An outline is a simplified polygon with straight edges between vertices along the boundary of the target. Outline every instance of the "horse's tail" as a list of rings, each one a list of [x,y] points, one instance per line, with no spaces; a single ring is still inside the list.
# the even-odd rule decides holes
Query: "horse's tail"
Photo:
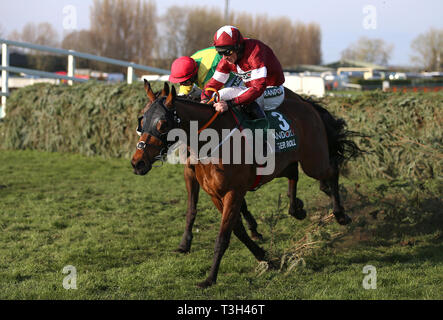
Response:
[[[363,137],[364,135],[358,132],[352,131],[346,129],[347,125],[344,119],[340,118],[336,118],[327,110],[317,102],[310,98],[307,99],[301,98],[305,101],[311,104],[320,116],[324,124],[326,130],[328,142],[330,160],[332,165],[339,167],[343,166],[347,161],[357,157],[366,152],[358,147],[358,145],[350,138],[357,137]]]

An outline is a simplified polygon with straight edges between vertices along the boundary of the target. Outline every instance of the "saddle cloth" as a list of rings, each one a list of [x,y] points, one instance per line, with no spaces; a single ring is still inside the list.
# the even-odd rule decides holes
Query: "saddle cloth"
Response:
[[[284,152],[296,149],[298,145],[298,139],[295,133],[295,123],[293,123],[281,112],[274,110],[265,111],[266,118],[250,120],[238,107],[230,108],[233,113],[240,130],[244,130],[246,128],[251,130],[253,134],[256,129],[264,129],[263,136],[266,140],[267,134],[267,130],[271,129],[275,129],[274,139],[275,137],[275,152]]]

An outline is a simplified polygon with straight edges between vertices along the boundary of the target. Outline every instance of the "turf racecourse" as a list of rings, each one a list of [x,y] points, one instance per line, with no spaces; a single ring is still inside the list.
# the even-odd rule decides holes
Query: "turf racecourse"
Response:
[[[265,236],[260,245],[282,261],[280,270],[264,270],[234,235],[221,264],[217,285],[205,290],[198,289],[195,284],[205,278],[211,264],[215,239],[221,218],[207,195],[201,192],[191,254],[184,255],[174,252],[181,238],[185,221],[186,198],[182,165],[168,165],[153,169],[149,175],[142,177],[133,174],[128,160],[32,151],[0,151],[0,299],[338,299],[443,299],[443,224],[441,208],[441,183],[430,179],[421,185],[422,192],[415,192],[408,181],[390,181],[359,178],[341,179],[341,187],[345,207],[354,221],[350,226],[340,226],[329,217],[329,200],[318,189],[318,183],[304,175],[300,178],[299,195],[304,202],[309,217],[301,222],[287,215],[286,179],[279,179],[246,196],[249,207],[258,222],[260,232]],[[77,289],[65,290],[63,268],[70,265],[77,270]],[[377,272],[376,289],[365,289],[363,267],[373,265]]]

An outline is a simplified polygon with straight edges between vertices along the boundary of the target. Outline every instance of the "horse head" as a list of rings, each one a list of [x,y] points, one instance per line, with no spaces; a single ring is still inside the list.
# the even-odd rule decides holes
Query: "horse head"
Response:
[[[143,116],[139,118],[138,131],[140,138],[136,146],[136,151],[131,161],[135,174],[144,175],[150,171],[154,162],[160,159],[167,151],[169,147],[174,142],[167,142],[167,136],[169,131],[176,127],[177,121],[173,105],[176,95],[174,85],[170,91],[166,82],[163,89],[158,97],[154,94],[148,81],[145,80],[144,85],[149,101],[143,110]]]

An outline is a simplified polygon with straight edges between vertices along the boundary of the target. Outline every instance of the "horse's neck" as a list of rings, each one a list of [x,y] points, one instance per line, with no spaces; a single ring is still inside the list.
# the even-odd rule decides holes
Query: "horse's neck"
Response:
[[[211,105],[207,105],[185,100],[176,101],[176,108],[177,114],[181,120],[180,124],[180,128],[184,130],[189,134],[191,129],[190,125],[191,121],[198,121],[198,129],[202,128],[214,115],[214,107]],[[219,114],[217,118],[210,124],[208,128],[215,129],[220,135],[223,129],[231,129],[234,127],[233,122],[230,116],[226,114]]]

